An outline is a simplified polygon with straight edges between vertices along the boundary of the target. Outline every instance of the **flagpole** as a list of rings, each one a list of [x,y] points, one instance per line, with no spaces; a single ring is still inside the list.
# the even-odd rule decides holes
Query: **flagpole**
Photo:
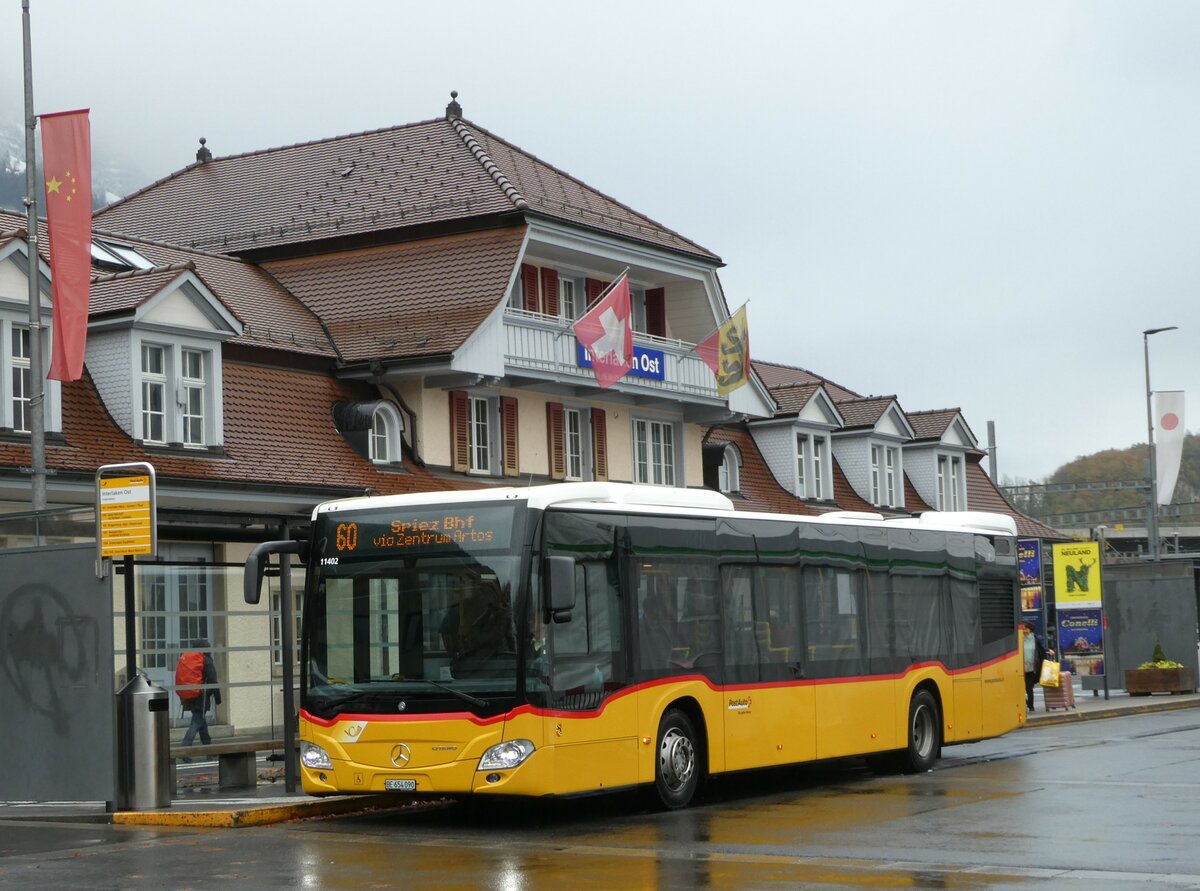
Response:
[[[41,511],[47,508],[45,452],[44,399],[44,382],[42,362],[39,276],[40,272],[37,213],[37,171],[35,134],[37,119],[34,112],[32,74],[29,0],[22,0],[23,53],[24,73],[24,97],[26,120],[26,177],[27,243],[29,247],[28,278],[30,374],[29,413],[32,482],[31,499],[32,510]]]

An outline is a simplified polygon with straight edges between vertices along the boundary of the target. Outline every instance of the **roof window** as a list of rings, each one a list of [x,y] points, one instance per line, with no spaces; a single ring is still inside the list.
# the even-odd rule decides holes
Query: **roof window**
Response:
[[[155,268],[155,264],[130,246],[118,243],[96,239],[91,244],[91,256],[93,261],[101,265],[114,267],[125,270],[132,269],[146,270]]]

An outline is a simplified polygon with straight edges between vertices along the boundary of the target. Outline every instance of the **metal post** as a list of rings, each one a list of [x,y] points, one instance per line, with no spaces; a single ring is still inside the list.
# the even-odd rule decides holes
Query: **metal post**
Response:
[[[987,449],[989,465],[989,474],[994,484],[999,485],[999,479],[997,475],[997,453],[995,434],[995,421],[987,421],[987,441],[988,445]]]
[[[45,453],[44,398],[44,380],[42,365],[39,276],[38,229],[36,209],[38,188],[35,132],[37,119],[34,113],[31,52],[31,32],[28,0],[22,0],[23,51],[24,59],[24,101],[26,120],[26,137],[25,144],[26,176],[27,242],[29,247],[28,280],[28,302],[30,366],[29,414],[32,476],[31,505],[34,511],[45,510],[47,505]]]
[[[1156,451],[1154,439],[1154,426],[1148,345],[1148,336],[1170,330],[1176,330],[1178,326],[1169,326],[1143,330],[1146,394],[1146,404],[1148,435],[1149,463],[1149,509],[1147,521],[1148,547],[1150,560],[1157,561],[1160,555],[1158,532],[1158,502],[1156,462]]]
[[[126,682],[132,681],[136,674],[136,629],[134,583],[134,564],[132,555],[125,555],[123,559],[124,575],[124,604],[125,616],[124,621],[126,640]]]
[[[284,721],[284,751],[285,791],[290,794],[296,791],[298,775],[298,765],[296,759],[297,715],[293,689],[294,685],[293,665],[295,661],[294,614],[290,573],[290,554],[283,551],[280,555],[280,598],[281,641],[283,664],[282,670]],[[283,521],[283,539],[290,539],[289,523]]]

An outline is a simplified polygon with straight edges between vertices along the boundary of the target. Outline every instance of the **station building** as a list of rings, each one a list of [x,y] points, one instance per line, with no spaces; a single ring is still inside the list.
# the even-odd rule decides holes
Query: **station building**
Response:
[[[194,163],[96,212],[87,352],[82,380],[45,385],[47,490],[51,509],[43,539],[86,536],[98,466],[148,461],[157,474],[160,548],[156,559],[135,566],[139,665],[168,689],[177,655],[198,637],[212,640],[225,696],[217,723],[238,733],[279,725],[282,717],[279,587],[257,608],[241,603],[241,563],[255,542],[302,534],[314,504],[333,498],[574,480],[607,480],[726,490],[740,509],[816,514],[838,509],[908,514],[930,509],[1001,511],[1015,516],[1023,536],[1055,535],[1009,506],[982,468],[983,450],[957,409],[905,413],[896,397],[864,396],[793,365],[756,361],[748,383],[724,397],[694,347],[729,317],[718,255],[470,121],[453,96],[443,115],[423,122],[217,158],[202,140]],[[29,509],[28,274],[39,276],[46,356],[51,322],[48,256],[30,259],[24,216],[0,211],[0,508],[13,515]],[[570,326],[622,271],[630,279],[637,367],[611,388],[600,389]],[[114,593],[116,651],[124,650],[121,594]],[[295,569],[292,590],[300,597],[303,573]]]

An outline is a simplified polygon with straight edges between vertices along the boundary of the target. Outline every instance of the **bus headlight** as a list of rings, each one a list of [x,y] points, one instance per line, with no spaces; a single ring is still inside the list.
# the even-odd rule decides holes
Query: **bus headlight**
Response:
[[[535,745],[528,739],[517,739],[504,742],[493,746],[486,750],[480,759],[477,770],[501,770],[515,768],[524,762],[535,750]]]
[[[300,741],[300,760],[304,766],[315,769],[333,769],[332,760],[324,749],[310,742]]]

